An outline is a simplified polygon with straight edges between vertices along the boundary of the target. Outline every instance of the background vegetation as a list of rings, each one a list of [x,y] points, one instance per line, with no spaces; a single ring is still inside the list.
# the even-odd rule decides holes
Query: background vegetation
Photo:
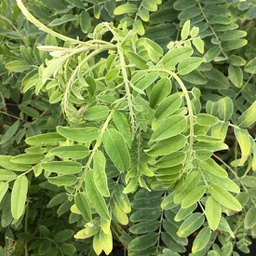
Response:
[[[255,83],[256,65],[255,28],[256,4],[254,0],[175,0],[108,1],[90,0],[46,0],[26,1],[2,0],[0,4],[0,135],[0,255],[105,255],[153,255],[236,256],[250,251],[251,239],[256,237],[256,126],[256,90]]]

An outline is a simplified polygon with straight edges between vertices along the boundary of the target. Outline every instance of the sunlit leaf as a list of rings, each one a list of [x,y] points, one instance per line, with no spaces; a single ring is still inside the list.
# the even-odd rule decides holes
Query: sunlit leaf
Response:
[[[200,230],[195,239],[193,242],[192,251],[194,253],[201,250],[205,248],[210,240],[211,232],[211,231],[209,227],[204,227],[204,228]]]
[[[203,223],[205,219],[203,214],[201,213],[192,213],[181,225],[178,230],[177,235],[181,237],[186,237],[190,235],[195,231],[200,228]]]
[[[60,174],[65,174],[63,175],[70,174],[74,174],[78,173],[82,170],[82,166],[81,164],[77,162],[67,161],[50,161],[52,162],[42,163],[41,166],[47,171],[52,172]]]
[[[99,192],[105,197],[109,197],[110,195],[110,194],[107,181],[107,177],[105,167],[106,169],[106,160],[104,155],[101,151],[97,151],[94,155],[93,160],[93,173],[92,171],[94,182]]]
[[[22,175],[17,178],[14,183],[13,186],[11,197],[11,212],[14,219],[19,219],[22,215],[24,213],[27,196],[28,186],[28,180],[26,176],[24,175]]]
[[[58,126],[57,129],[58,134],[62,135],[64,137],[74,141],[84,142],[88,142],[93,141],[98,138],[98,129],[94,127],[89,127],[77,128],[79,127]]]
[[[210,228],[213,230],[216,230],[218,227],[220,222],[221,216],[221,207],[220,205],[213,197],[209,196],[208,197],[206,201],[205,208],[205,215]]]
[[[256,122],[256,100],[252,105],[239,116],[238,121],[238,125],[241,127],[249,127],[254,123]]]
[[[231,195],[228,191],[217,185],[212,184],[212,185],[209,186],[209,191],[212,197],[219,203],[225,207],[235,211],[241,211],[242,208],[241,205],[235,197]]]
[[[96,210],[99,215],[104,219],[108,220],[111,219],[110,217],[108,208],[104,199],[97,189],[93,179],[93,175],[91,170],[87,171],[86,170],[85,179],[85,187],[86,195],[93,206]]]
[[[181,61],[178,65],[178,71],[180,75],[184,75],[188,74],[200,66],[203,61],[203,59],[199,57],[192,57],[185,59]]]

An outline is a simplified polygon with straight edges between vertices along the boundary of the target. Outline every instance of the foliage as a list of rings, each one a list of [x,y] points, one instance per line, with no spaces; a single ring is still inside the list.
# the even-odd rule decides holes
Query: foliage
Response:
[[[1,76],[0,103],[1,136],[0,175],[1,245],[1,255],[99,255],[103,252],[108,255],[121,243],[128,255],[181,255],[185,253],[196,256],[211,255],[238,255],[239,250],[248,254],[252,238],[256,237],[256,205],[255,198],[256,144],[255,140],[256,102],[255,76],[256,72],[255,45],[255,1],[240,1],[178,0],[174,1],[146,0],[139,1],[39,0],[27,3],[4,0],[0,5],[2,12],[0,19],[1,28],[0,65]]]

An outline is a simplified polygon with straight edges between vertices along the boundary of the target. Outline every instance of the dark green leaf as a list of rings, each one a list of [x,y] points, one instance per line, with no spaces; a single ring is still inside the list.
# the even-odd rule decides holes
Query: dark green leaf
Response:
[[[87,221],[91,221],[92,219],[90,207],[88,200],[86,197],[83,193],[78,193],[75,198],[75,203],[78,209],[82,215],[85,220]]]
[[[1,138],[0,143],[0,145],[5,143],[13,137],[17,131],[20,125],[20,121],[18,120],[12,124],[7,130]]]
[[[142,250],[144,250],[156,244],[156,243],[158,239],[158,234],[153,232],[148,234],[139,236],[132,240],[129,244],[129,250],[139,252]]]

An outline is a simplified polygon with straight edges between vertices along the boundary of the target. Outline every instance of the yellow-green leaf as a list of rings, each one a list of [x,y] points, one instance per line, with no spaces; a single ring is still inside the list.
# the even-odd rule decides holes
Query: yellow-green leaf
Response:
[[[28,180],[26,176],[24,175],[22,175],[17,178],[14,183],[13,186],[11,197],[11,212],[14,219],[19,219],[22,215],[24,213],[27,196],[28,186]]]
[[[212,197],[219,203],[225,207],[235,211],[241,211],[242,209],[242,207],[238,200],[226,190],[219,186],[214,184],[213,184],[209,186],[209,191]]]

